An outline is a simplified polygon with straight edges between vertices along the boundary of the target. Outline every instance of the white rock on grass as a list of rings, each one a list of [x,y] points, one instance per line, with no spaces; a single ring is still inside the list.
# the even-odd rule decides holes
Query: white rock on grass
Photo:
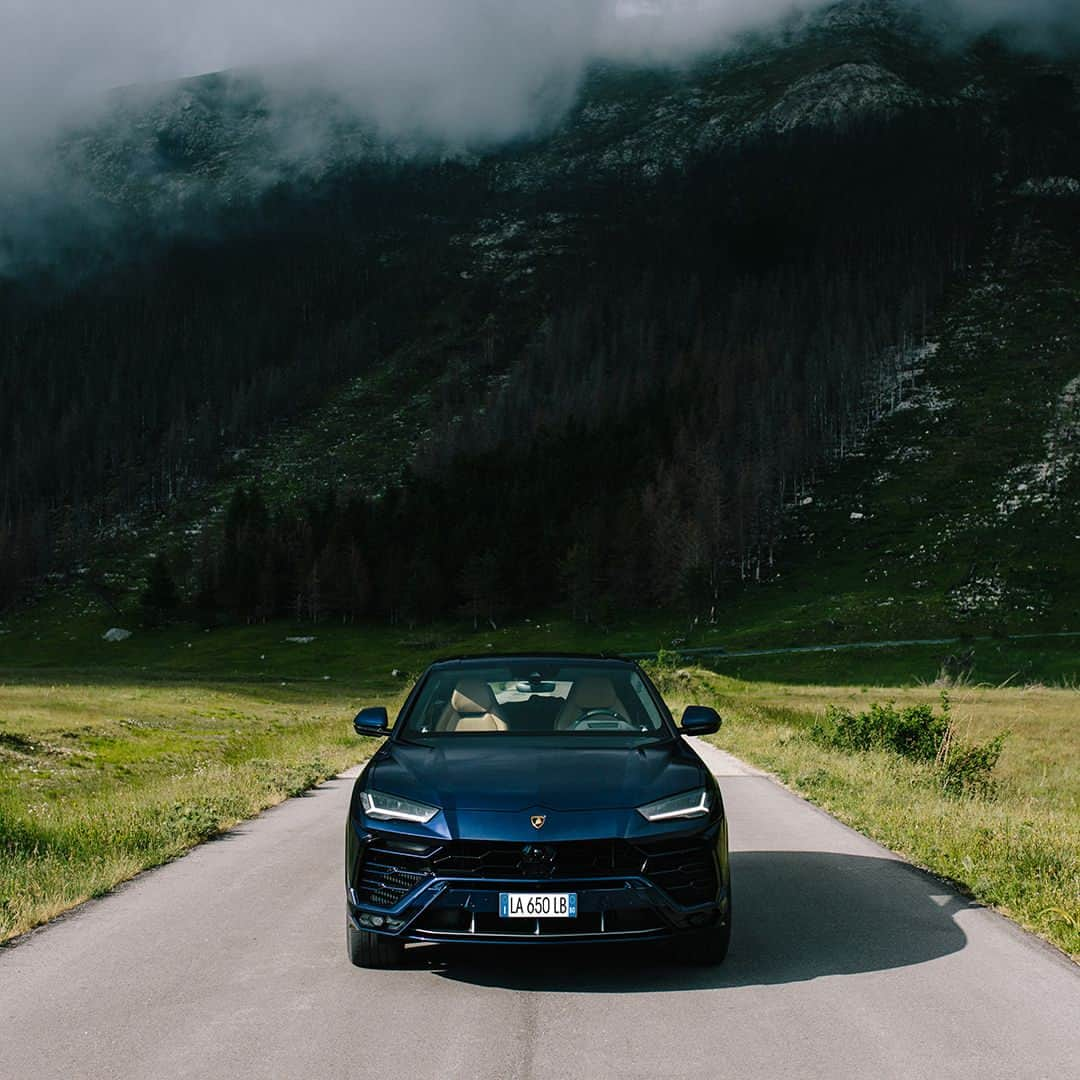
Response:
[[[1023,507],[1039,505],[1055,506],[1059,499],[1059,491],[1070,474],[1080,466],[1080,376],[1076,376],[1065,385],[1055,405],[1051,425],[1044,435],[1044,454],[1042,460],[1025,463],[1010,470],[998,493],[997,508],[1000,517],[1007,518]]]
[[[292,636],[285,639],[286,642],[301,644],[309,644],[315,640],[315,636]]]
[[[110,628],[103,634],[102,639],[107,642],[119,642],[127,640],[132,636],[132,632],[121,628]]]

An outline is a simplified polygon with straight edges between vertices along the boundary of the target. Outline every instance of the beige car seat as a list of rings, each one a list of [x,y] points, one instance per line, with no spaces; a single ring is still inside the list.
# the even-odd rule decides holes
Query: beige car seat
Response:
[[[565,730],[569,728],[588,711],[596,709],[610,710],[625,718],[627,711],[618,696],[610,679],[605,677],[591,676],[577,680],[568,696],[565,704],[557,717],[556,730]]]
[[[507,731],[507,723],[498,713],[498,707],[489,684],[481,679],[470,678],[460,680],[452,694],[449,705],[445,708],[436,726],[436,731],[466,732]]]

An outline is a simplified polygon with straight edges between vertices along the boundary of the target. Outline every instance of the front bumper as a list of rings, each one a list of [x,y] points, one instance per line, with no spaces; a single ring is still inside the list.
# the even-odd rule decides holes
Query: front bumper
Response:
[[[556,858],[543,874],[530,874],[527,867],[508,865],[516,845],[493,841],[485,852],[482,842],[470,841],[469,851],[482,851],[482,857],[456,854],[465,844],[399,845],[395,833],[354,833],[356,841],[347,882],[348,914],[354,926],[411,941],[539,944],[579,943],[661,939],[725,923],[729,916],[729,886],[726,821],[722,818],[694,834],[668,835],[643,847],[618,840],[590,842],[596,850],[615,854],[584,858],[588,845],[552,845]],[[578,916],[574,919],[500,918],[500,892],[576,892]],[[589,862],[607,864],[603,872],[574,872]],[[417,848],[413,853],[393,849],[404,846]]]

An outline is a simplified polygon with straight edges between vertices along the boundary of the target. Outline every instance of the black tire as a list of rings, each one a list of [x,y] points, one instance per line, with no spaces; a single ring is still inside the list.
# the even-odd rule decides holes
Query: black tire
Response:
[[[347,949],[350,961],[353,965],[364,968],[393,968],[401,965],[404,955],[404,943],[394,938],[368,931],[355,928],[347,916],[346,925]]]

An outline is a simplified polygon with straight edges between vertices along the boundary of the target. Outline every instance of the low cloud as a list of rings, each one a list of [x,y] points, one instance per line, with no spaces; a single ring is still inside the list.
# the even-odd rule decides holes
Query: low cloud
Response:
[[[451,137],[507,137],[537,121],[537,111],[570,96],[589,59],[598,55],[676,55],[769,23],[786,14],[830,6],[825,0],[393,0],[41,0],[0,0],[0,155],[49,135],[101,102],[108,89],[126,84],[152,83],[234,67],[288,68],[293,84],[309,82],[334,91],[388,128],[419,127]],[[1080,6],[1073,0],[909,0],[938,14],[950,6],[979,29],[1008,20],[1035,33],[1080,24]],[[872,9],[880,0],[850,0]]]
[[[100,104],[109,88],[132,84],[150,84],[228,68],[255,67],[289,73],[284,85],[308,84],[334,91],[390,128],[419,126],[450,137],[506,137],[533,123],[536,101],[548,94],[571,93],[589,59],[599,53],[685,48],[706,29],[714,37],[768,21],[784,10],[815,5],[787,0],[684,1],[678,0],[351,0],[49,0],[0,0],[3,10],[0,55],[0,149],[48,135]]]
[[[78,179],[50,166],[52,148],[63,131],[90,124],[101,114],[113,87],[161,85],[182,77],[233,68],[258,68],[277,115],[312,91],[328,93],[386,137],[435,138],[456,144],[491,143],[534,131],[557,118],[571,104],[590,61],[598,56],[673,61],[721,45],[742,33],[831,8],[888,11],[887,0],[528,0],[0,0],[0,272],[14,233],[35,237],[42,220],[67,222],[91,215]],[[1030,43],[1048,45],[1076,34],[1080,16],[1077,0],[896,0],[893,6],[922,7],[937,23],[956,15],[969,33],[1007,22]],[[318,142],[325,135],[301,121],[300,129],[281,123],[283,154],[288,140]]]

